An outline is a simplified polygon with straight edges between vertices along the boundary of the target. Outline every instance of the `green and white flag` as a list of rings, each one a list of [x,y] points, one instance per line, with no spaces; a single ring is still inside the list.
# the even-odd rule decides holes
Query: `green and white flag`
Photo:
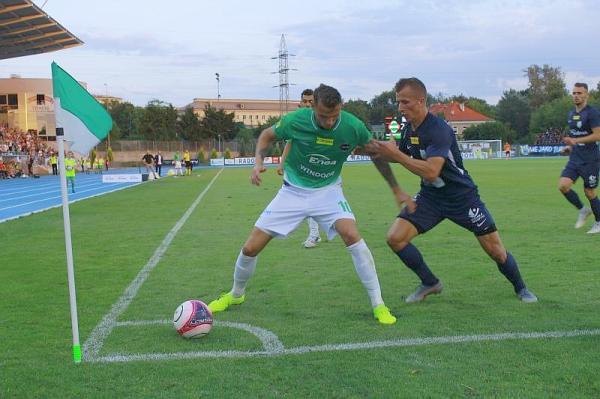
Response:
[[[69,142],[71,150],[84,154],[88,152],[108,135],[112,127],[112,120],[109,114],[103,106],[83,87],[70,75],[53,62],[51,67],[52,73],[55,115],[56,119],[56,127],[63,127],[65,140]]]

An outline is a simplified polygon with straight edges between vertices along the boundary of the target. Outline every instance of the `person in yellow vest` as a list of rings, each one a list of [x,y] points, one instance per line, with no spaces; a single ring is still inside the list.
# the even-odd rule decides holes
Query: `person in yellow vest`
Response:
[[[86,158],[84,162],[85,164],[85,173],[88,174],[90,173],[90,171],[92,168],[91,160],[88,158]]]
[[[183,159],[185,163],[186,169],[186,173],[184,174],[190,176],[192,172],[192,166],[191,157],[188,149],[184,150]]]
[[[53,152],[50,157],[50,162],[52,169],[52,174],[54,175],[58,175],[58,158],[56,154],[56,153]]]
[[[101,157],[99,157],[96,161],[96,165],[97,173],[103,174],[102,173],[104,166],[104,159]]]
[[[75,177],[77,162],[74,156],[72,151],[69,151],[67,156],[65,159],[65,168],[66,172],[65,174],[67,181],[67,188],[70,181],[71,188],[71,192],[75,194]]]

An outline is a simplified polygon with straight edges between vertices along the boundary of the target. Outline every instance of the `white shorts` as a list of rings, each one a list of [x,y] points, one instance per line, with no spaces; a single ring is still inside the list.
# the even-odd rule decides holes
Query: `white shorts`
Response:
[[[296,229],[308,217],[312,217],[327,234],[328,241],[332,239],[338,234],[335,228],[335,222],[340,219],[347,219],[356,220],[343,194],[341,183],[333,185],[319,189],[304,189],[284,184],[275,197],[263,212],[255,224],[257,228],[276,238],[285,238]]]

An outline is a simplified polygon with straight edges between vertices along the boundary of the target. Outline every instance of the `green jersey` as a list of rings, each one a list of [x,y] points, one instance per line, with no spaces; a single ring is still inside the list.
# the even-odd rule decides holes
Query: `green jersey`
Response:
[[[291,142],[291,148],[286,158],[284,169],[286,179],[293,185],[304,188],[319,188],[333,184],[338,181],[343,164],[356,147],[364,145],[373,137],[362,121],[349,113],[341,111],[339,119],[332,129],[328,130],[319,126],[312,108],[303,108],[286,115],[272,127],[278,139]]]

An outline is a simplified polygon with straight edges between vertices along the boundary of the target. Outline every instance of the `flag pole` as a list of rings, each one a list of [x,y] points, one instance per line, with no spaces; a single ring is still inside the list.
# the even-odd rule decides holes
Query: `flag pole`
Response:
[[[70,219],[68,198],[65,166],[64,143],[64,133],[63,128],[56,128],[56,137],[58,146],[59,158],[60,181],[62,202],[64,230],[66,251],[67,267],[69,294],[70,307],[73,342],[73,359],[75,363],[81,363],[81,351],[79,335],[76,295],[72,246],[71,238]]]

